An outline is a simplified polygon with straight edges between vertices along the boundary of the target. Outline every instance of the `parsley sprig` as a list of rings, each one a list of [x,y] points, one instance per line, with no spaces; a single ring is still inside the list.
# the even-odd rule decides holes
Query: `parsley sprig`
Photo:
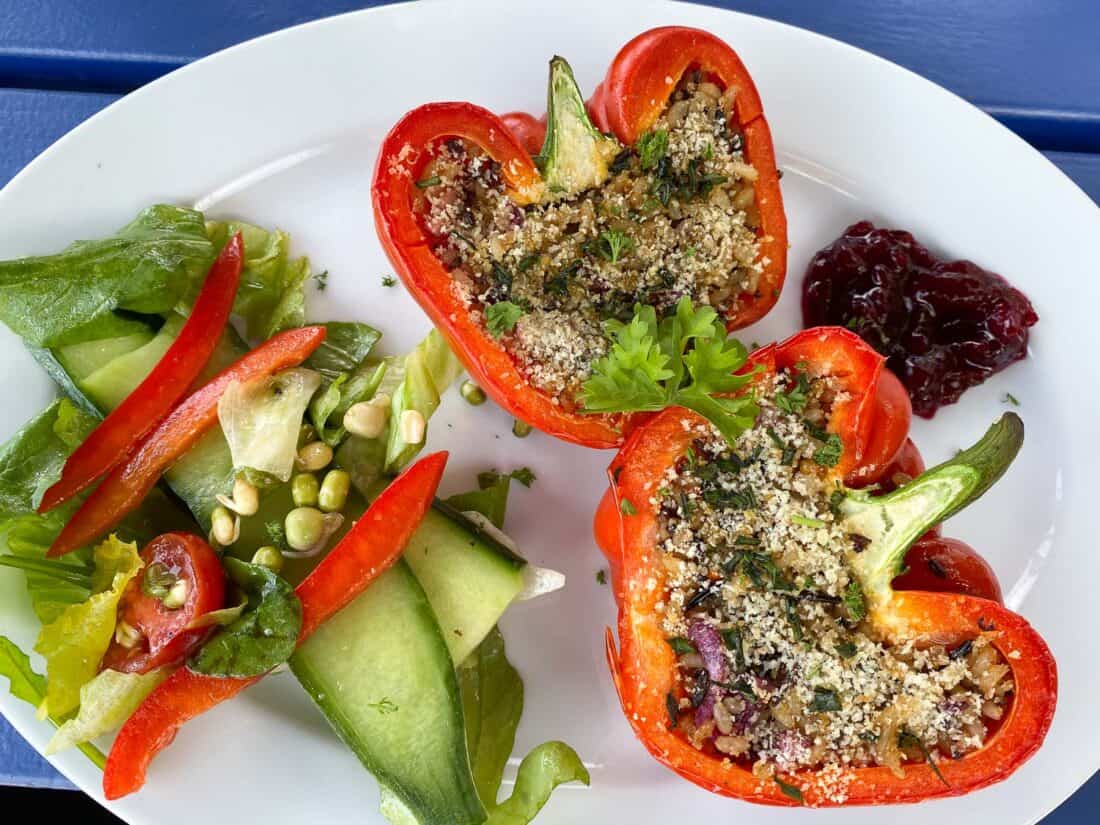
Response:
[[[613,342],[610,352],[595,363],[592,376],[584,384],[583,397],[585,413],[656,411],[675,405],[690,409],[708,419],[730,443],[754,424],[759,408],[750,392],[733,397],[728,395],[744,389],[752,379],[752,374],[734,375],[746,362],[748,352],[741,342],[727,337],[725,328],[713,307],[705,306],[695,310],[686,296],[679,302],[674,313],[658,321],[654,307],[637,305],[631,322],[605,321],[605,330]]]

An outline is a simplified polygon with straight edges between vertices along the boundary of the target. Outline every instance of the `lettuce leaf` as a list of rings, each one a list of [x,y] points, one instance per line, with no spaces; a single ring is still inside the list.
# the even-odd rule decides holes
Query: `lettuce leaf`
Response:
[[[491,810],[485,825],[526,825],[532,821],[546,803],[555,788],[564,783],[578,781],[586,785],[590,784],[590,775],[577,754],[571,747],[560,741],[549,741],[535,747],[521,762],[512,796]]]
[[[115,309],[147,314],[166,314],[194,291],[214,259],[215,250],[206,233],[202,215],[195,210],[161,205],[145,209],[129,224],[104,239],[76,242],[58,254],[0,262],[0,319],[31,346],[55,346],[123,334],[131,326],[115,314]]]
[[[206,229],[213,246],[220,250],[232,235],[240,230],[244,243],[245,259],[243,264],[239,289],[233,310],[245,320],[248,338],[263,340],[286,328],[303,325],[305,316],[304,285],[311,274],[308,258],[291,259],[289,255],[289,235],[281,230],[268,231],[260,227],[240,222],[207,222]]]
[[[109,669],[104,670],[80,688],[80,703],[78,715],[62,724],[46,746],[44,753],[48,756],[70,747],[84,743],[120,727],[142,702],[172,671],[168,668],[160,668],[146,673],[125,673]]]
[[[93,594],[85,601],[68,607],[53,621],[41,629],[34,649],[46,659],[48,676],[46,696],[40,707],[40,715],[62,717],[79,706],[81,687],[95,677],[101,660],[113,637],[118,603],[126,586],[142,567],[136,544],[122,542],[112,535],[94,549]]]
[[[233,466],[239,470],[247,469],[273,476],[283,482],[289,481],[293,469],[302,420],[310,400],[321,383],[321,375],[315,371],[299,367],[244,383],[231,382],[218,402],[218,418],[232,456]]]
[[[15,697],[36,707],[40,707],[46,695],[46,679],[32,668],[29,658],[18,646],[6,637],[0,636],[0,677],[8,678],[10,692]],[[105,766],[106,758],[104,754],[91,744],[82,743],[77,746],[91,761],[101,769]],[[56,726],[57,722],[51,718],[50,722]]]
[[[382,335],[375,329],[363,323],[331,322],[326,324],[327,332],[326,340],[303,365],[322,374],[321,388],[311,401],[309,409],[310,420],[320,439],[334,448],[344,440],[346,432],[341,425],[343,415],[352,404],[370,398],[381,384],[388,366],[386,361],[376,361],[369,358],[371,351]]]
[[[423,447],[423,442],[416,444],[407,443],[401,434],[400,419],[405,410],[416,410],[428,421],[439,405],[441,395],[462,374],[463,368],[439,332],[433,329],[401,363],[391,365],[378,391],[383,392],[389,386],[393,386],[391,413],[388,431],[384,471],[394,473],[404,468]]]

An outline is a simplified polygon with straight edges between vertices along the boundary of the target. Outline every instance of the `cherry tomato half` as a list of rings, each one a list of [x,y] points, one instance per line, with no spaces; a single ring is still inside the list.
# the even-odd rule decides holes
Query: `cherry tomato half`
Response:
[[[925,535],[910,548],[905,560],[908,570],[893,580],[893,587],[899,590],[949,592],[984,598],[1003,603],[1000,585],[992,568],[975,550],[965,543],[956,539]]]
[[[161,666],[179,664],[205,639],[211,629],[190,627],[199,616],[224,607],[226,579],[218,556],[201,537],[183,533],[166,533],[152,540],[141,552],[144,568],[129,584],[120,601],[118,617],[120,631],[104,656],[102,667],[127,672],[144,673]],[[119,637],[126,638],[130,634],[129,644],[120,644]]]

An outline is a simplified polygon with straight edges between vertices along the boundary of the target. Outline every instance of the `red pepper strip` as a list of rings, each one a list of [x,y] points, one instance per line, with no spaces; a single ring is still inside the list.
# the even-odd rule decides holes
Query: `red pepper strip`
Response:
[[[453,278],[432,251],[431,240],[414,213],[413,204],[424,195],[415,185],[432,156],[432,148],[446,138],[458,136],[478,145],[499,163],[511,198],[523,204],[542,184],[539,173],[523,146],[499,117],[484,109],[467,103],[440,103],[421,106],[403,117],[387,136],[381,147],[372,189],[375,223],[383,246],[406,287],[464,363],[473,380],[513,416],[555,436],[587,446],[612,448],[622,441],[621,416],[586,415],[565,410],[550,397],[534,389],[503,346],[489,335],[482,323],[475,319],[453,288]]]
[[[76,495],[118,464],[146,434],[164,418],[192,384],[208,361],[228,320],[237,290],[243,257],[243,240],[238,232],[225,246],[210,270],[190,315],[175,340],[146,377],[96,428],[66,461],[59,480],[46,491],[38,508],[38,513],[44,513]]]
[[[593,100],[592,109],[601,114],[596,125],[615,134],[625,145],[632,145],[657,121],[686,71],[698,69],[715,85],[734,92],[731,125],[742,134],[744,159],[756,169],[755,202],[760,214],[760,255],[764,265],[756,292],[742,295],[733,314],[726,319],[728,330],[740,329],[764,316],[776,304],[785,279],[787,254],[787,226],[771,134],[758,93],[750,75],[734,50],[716,36],[701,30],[674,26],[653,29],[635,37],[618,52]]]
[[[366,589],[373,580],[398,559],[433,501],[448,455],[442,451],[424,457],[390,484],[331,552],[296,589],[302,607],[303,621],[299,636],[300,644],[321,624]],[[171,743],[184,723],[243,691],[263,677],[236,679],[203,676],[183,667],[173,673],[149,695],[123,725],[108,756],[103,779],[104,796],[112,801],[142,788],[148,766],[159,751]]]
[[[539,119],[530,114],[516,111],[506,113],[500,116],[501,120],[530,155],[536,155],[540,152],[545,138],[546,124],[546,115]]]
[[[314,326],[289,330],[274,336],[224,370],[178,405],[157,427],[142,440],[128,460],[114,469],[81,505],[50,547],[47,556],[56,557],[84,546],[106,533],[143,501],[162,474],[216,424],[218,402],[228,385],[236,381],[244,382],[300,364],[322,343],[326,333],[325,327]]]

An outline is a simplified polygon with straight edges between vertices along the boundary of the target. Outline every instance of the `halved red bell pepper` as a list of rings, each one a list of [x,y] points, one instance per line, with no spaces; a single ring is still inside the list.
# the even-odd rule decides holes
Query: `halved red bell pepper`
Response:
[[[666,570],[657,551],[658,511],[652,500],[667,471],[684,455],[695,437],[683,423],[700,419],[689,411],[671,407],[635,430],[609,468],[610,488],[595,517],[595,538],[612,565],[614,594],[619,607],[618,648],[610,628],[607,633],[607,657],[624,712],[639,739],[658,760],[691,781],[715,793],[771,805],[798,805],[779,784],[760,780],[746,763],[734,762],[697,749],[669,726],[665,699],[674,689],[675,655],[665,639],[658,605],[665,597]],[[1025,620],[993,601],[954,593],[896,592],[889,586],[911,540],[895,545],[879,568],[870,567],[882,554],[868,550],[854,557],[868,567],[854,567],[867,593],[874,628],[888,640],[924,639],[951,646],[985,633],[1010,666],[1017,691],[1000,725],[981,748],[955,760],[936,760],[942,781],[928,764],[905,763],[903,779],[884,767],[854,768],[845,772],[845,804],[904,802],[964,793],[1006,778],[1039,747],[1052,719],[1057,693],[1056,667],[1047,645]],[[1022,441],[1022,423],[1010,413],[976,446],[896,492],[880,497],[849,491],[844,504],[845,517],[873,523],[884,524],[879,509],[929,487],[929,478],[962,477],[956,496],[925,509],[906,528],[914,538],[982,493],[1004,471]],[[849,377],[876,371],[852,367],[861,362],[835,329],[803,332],[784,344],[758,351],[753,358],[765,360],[788,347],[815,372],[828,374],[835,364]],[[834,469],[834,474],[860,478],[860,456],[868,454],[867,434],[876,428],[871,412],[877,392],[872,382],[830,426],[857,460]],[[815,771],[804,770],[782,777],[800,790],[804,804],[818,806],[840,804],[828,796]],[[632,503],[627,515],[620,506],[625,499]]]
[[[287,330],[269,339],[220,373],[176,406],[162,422],[140,442],[129,458],[113,470],[81,505],[53,542],[47,555],[54,558],[84,546],[106,533],[140,505],[163,473],[217,423],[217,404],[228,385],[236,381],[244,382],[300,364],[323,342],[326,332],[324,327],[314,326]]]
[[[139,440],[165,417],[193,383],[211,356],[229,317],[237,290],[243,257],[243,240],[238,232],[228,241],[211,268],[188,318],[174,341],[147,376],[96,428],[65,462],[60,479],[45,492],[38,509],[41,514],[73,497],[117,465],[132,450]]]
[[[420,179],[438,144],[453,136],[475,143],[500,164],[508,195],[521,206],[537,202],[543,182],[530,154],[544,130],[534,117],[516,112],[501,118],[486,110],[467,103],[437,103],[421,106],[404,116],[383,141],[375,171],[372,193],[376,228],[385,251],[410,292],[446,338],[475,381],[509,413],[544,432],[584,446],[603,448],[621,445],[630,424],[621,416],[590,415],[567,411],[529,383],[500,342],[491,337],[455,292],[451,276],[431,250],[431,239],[414,212]],[[675,27],[654,30],[633,40],[620,52],[587,108],[594,121],[626,145],[632,145],[664,109],[684,73],[698,67],[718,86],[737,89],[732,125],[743,135],[745,159],[756,168],[755,199],[760,215],[761,258],[765,265],[756,294],[740,296],[736,313],[725,319],[729,330],[745,326],[763,316],[777,301],[786,271],[787,235],[774,151],[758,95],[746,69],[729,46],[703,31]],[[642,108],[633,101],[642,93],[652,95],[653,108]]]
[[[379,575],[398,560],[432,502],[447,461],[446,451],[427,455],[404,472],[377,497],[367,511],[295,591],[302,606],[302,622],[298,642],[304,641],[315,629],[359,595]],[[184,723],[243,691],[263,677],[244,679],[219,678],[202,675],[183,667],[174,672],[149,695],[123,725],[108,756],[103,779],[105,798],[114,800],[139,790],[145,782],[147,768],[158,752],[171,743]]]

